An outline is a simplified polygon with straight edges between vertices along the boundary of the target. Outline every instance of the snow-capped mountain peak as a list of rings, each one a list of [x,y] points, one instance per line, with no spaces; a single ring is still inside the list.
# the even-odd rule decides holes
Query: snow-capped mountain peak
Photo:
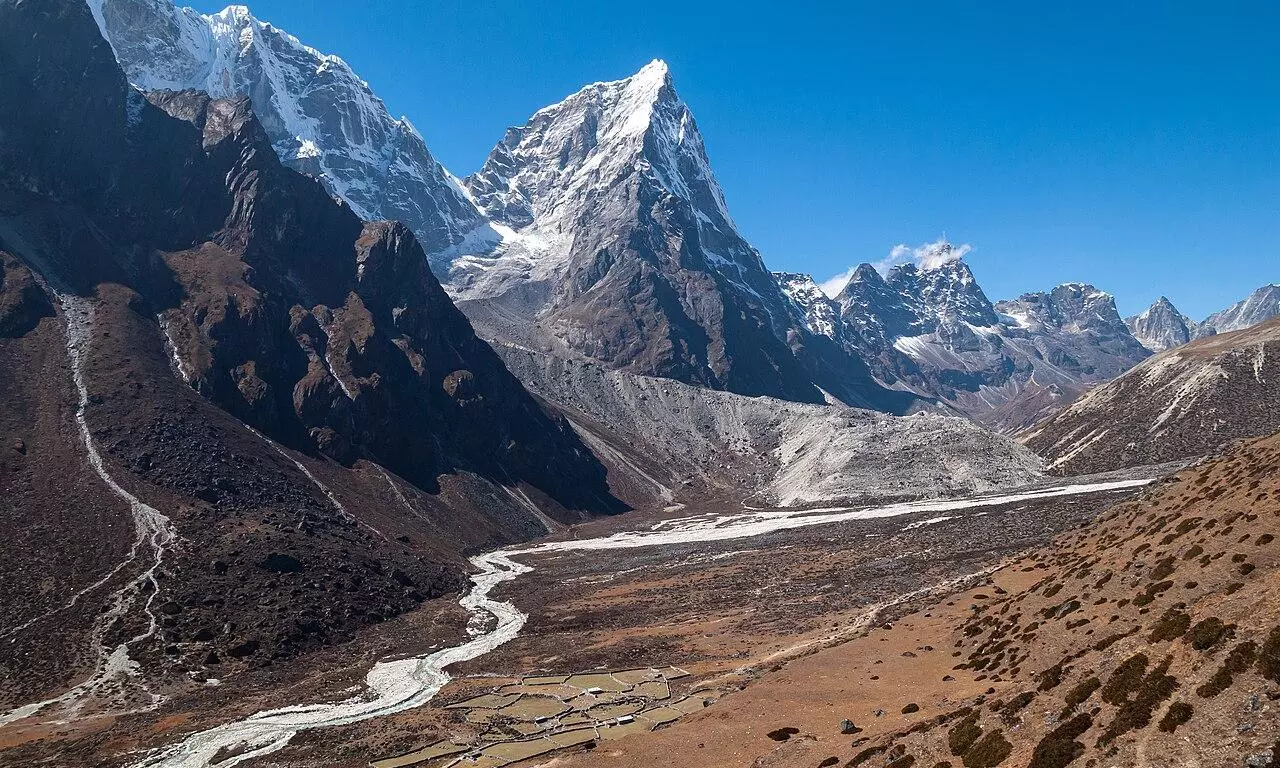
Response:
[[[782,272],[773,272],[783,291],[794,303],[807,328],[813,333],[831,338],[837,338],[840,324],[839,307],[833,300],[828,297],[810,275],[802,273]]]
[[[963,257],[971,248],[942,240],[916,248],[894,247],[889,259],[900,262],[882,274],[869,263],[858,266],[834,301],[840,320],[829,334],[821,321],[825,308],[804,282],[779,275],[781,285],[800,307],[811,330],[828,336],[868,360],[880,381],[932,395],[1001,430],[1017,430],[1088,384],[1113,376],[1150,354],[1128,332],[1109,294],[1085,283],[1070,283],[994,305],[986,295]]]
[[[319,178],[332,194],[345,200],[363,219],[397,219],[412,228],[428,253],[439,253],[469,241],[497,239],[484,218],[428,150],[419,132],[406,120],[393,118],[384,104],[341,58],[320,52],[270,24],[254,17],[247,7],[235,4],[208,16],[165,0],[89,0],[90,9],[132,84],[143,90],[199,90],[218,98],[248,96],[279,157],[287,166]]]
[[[917,324],[924,328],[931,328],[941,322],[961,322],[980,327],[994,326],[999,322],[991,303],[976,281],[967,263],[956,255],[950,244],[943,241],[920,264],[910,263],[893,267],[886,277],[886,283],[904,297],[917,317]]]
[[[540,230],[560,230],[584,213],[583,206],[573,203],[636,172],[651,175],[663,190],[693,204],[711,226],[733,230],[722,192],[714,179],[702,139],[690,110],[675,92],[667,64],[657,58],[626,79],[592,83],[562,101],[537,111],[524,126],[511,128],[490,155],[483,168],[464,182],[482,209],[497,222],[518,230],[536,223]]]
[[[1243,329],[1280,315],[1280,284],[1267,284],[1253,291],[1248,297],[1226,309],[1209,316],[1195,331],[1196,338]]]
[[[504,241],[492,250],[464,254],[434,266],[451,295],[465,306],[482,333],[520,345],[557,347],[638,373],[655,374],[750,394],[768,394],[818,402],[828,394],[852,404],[890,403],[895,410],[913,398],[886,391],[872,380],[863,363],[823,338],[831,328],[807,316],[801,300],[789,298],[759,255],[734,226],[693,114],[677,93],[667,64],[656,59],[625,79],[593,83],[533,114],[525,124],[508,130],[479,171],[463,182],[474,201],[504,233]],[[826,301],[806,276],[802,294]]]
[[[465,254],[435,266],[452,295],[461,300],[489,299],[504,295],[523,283],[561,282],[576,251],[588,251],[593,259],[637,215],[645,220],[674,217],[682,241],[699,256],[685,266],[720,274],[731,285],[770,307],[770,326],[783,337],[791,312],[759,255],[737,231],[707,157],[704,142],[689,107],[677,94],[666,62],[654,60],[626,79],[591,83],[556,104],[537,110],[523,126],[510,128],[491,152],[482,168],[463,182],[472,200],[506,236],[496,250]]]
[[[1192,337],[1192,330],[1196,326],[1190,319],[1180,313],[1167,297],[1161,296],[1149,307],[1137,315],[1126,319],[1125,323],[1137,340],[1145,347],[1154,352],[1159,352],[1188,342]]]

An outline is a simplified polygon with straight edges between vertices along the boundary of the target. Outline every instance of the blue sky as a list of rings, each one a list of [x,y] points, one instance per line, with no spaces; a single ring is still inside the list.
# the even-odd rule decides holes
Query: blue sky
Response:
[[[616,3],[497,0],[367,0],[357,3],[257,0],[250,9],[313,46],[344,57],[396,113],[410,117],[442,163],[461,176],[476,169],[505,129],[589,82],[627,76],[653,58],[664,58],[697,119],[736,222],[773,268],[808,271],[821,281],[857,262],[882,260],[896,244],[918,245],[941,236],[973,245],[967,259],[993,300],[1078,279],[1115,293],[1122,312],[1135,313],[1163,293],[1198,320],[1264,283],[1280,281],[1280,5],[1273,2],[929,2],[773,3],[636,0]],[[198,2],[200,11],[219,10],[220,3]]]

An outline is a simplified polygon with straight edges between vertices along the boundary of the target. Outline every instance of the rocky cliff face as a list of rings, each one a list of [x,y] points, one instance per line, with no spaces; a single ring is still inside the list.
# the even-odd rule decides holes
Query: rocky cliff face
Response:
[[[77,696],[150,695],[132,684],[131,658],[151,673],[198,677],[227,664],[264,663],[339,640],[466,583],[463,551],[537,536],[552,520],[573,521],[620,508],[606,487],[603,469],[564,420],[550,415],[527,393],[444,294],[412,232],[398,223],[366,223],[312,180],[284,167],[246,99],[218,100],[194,91],[143,94],[129,87],[85,5],[73,0],[0,1],[0,102],[23,108],[0,110],[0,388],[15,406],[0,418],[5,453],[0,461],[0,531],[21,546],[6,549],[0,611],[17,661],[0,696],[16,705],[72,678],[89,680]]]
[[[1207,318],[1195,329],[1194,338],[1200,338],[1218,333],[1225,333],[1250,327],[1280,315],[1280,285],[1269,284],[1260,287],[1243,300]]]
[[[920,262],[896,266],[883,277],[869,264],[861,265],[834,300],[816,292],[795,290],[805,282],[795,277],[784,283],[802,316],[817,319],[838,315],[839,322],[824,324],[811,319],[810,330],[826,335],[850,352],[868,360],[878,381],[942,400],[963,413],[1001,432],[1017,432],[1060,408],[1092,384],[1112,378],[1150,354],[1135,340],[1117,313],[1112,296],[1085,284],[1070,284],[994,304],[986,296],[957,249],[944,241],[920,249]]]
[[[1125,320],[1126,325],[1136,339],[1152,352],[1159,352],[1183,344],[1190,340],[1196,325],[1187,317],[1181,314],[1166,297],[1161,296],[1155,303],[1141,313]]]
[[[632,373],[660,376],[739,393],[821,403],[827,392],[849,404],[901,411],[911,403],[912,397],[878,387],[861,362],[806,329],[755,249],[741,236],[730,217],[692,114],[677,94],[665,64],[656,60],[625,80],[593,84],[534,115],[526,125],[509,130],[479,172],[465,180],[472,197],[505,235],[497,249],[436,263],[448,289],[486,335],[568,357],[590,358]]]
[[[1244,330],[1208,337],[1169,350],[1147,360],[1120,377],[1087,393],[1069,408],[1039,425],[1024,438],[1026,444],[1046,459],[1052,469],[1067,473],[1087,472],[1201,456],[1234,439],[1267,435],[1280,429],[1280,404],[1275,396],[1275,383],[1280,377],[1280,320],[1273,320]]]
[[[382,102],[342,59],[314,50],[287,33],[252,16],[245,6],[230,6],[217,14],[205,15],[165,0],[91,0],[89,5],[104,37],[108,40],[131,82],[143,90],[198,90],[216,98],[248,97],[274,151],[285,165],[320,179],[330,193],[344,199],[363,220],[398,220],[412,229],[427,252],[441,252],[464,243],[493,242],[496,236],[456,181],[431,155],[418,131],[405,119],[393,119]]]

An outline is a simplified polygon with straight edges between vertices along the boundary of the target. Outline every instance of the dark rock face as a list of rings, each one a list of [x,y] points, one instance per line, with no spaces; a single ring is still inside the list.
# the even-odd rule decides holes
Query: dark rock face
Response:
[[[655,61],[628,79],[589,86],[560,103],[537,112],[526,125],[511,129],[466,185],[485,213],[511,233],[492,253],[436,262],[452,294],[486,336],[569,357],[589,358],[631,373],[658,376],[748,395],[770,395],[803,402],[823,402],[823,390],[852,405],[902,412],[915,398],[886,390],[873,381],[863,362],[805,329],[756,250],[740,235],[730,218],[691,113],[677,95],[664,63]]]
[[[0,337],[20,337],[32,330],[42,317],[53,317],[54,311],[45,294],[28,268],[13,255],[0,251]]]
[[[1163,352],[1108,383],[1095,388],[1064,411],[1038,425],[1023,442],[1047,460],[1051,468],[1069,475],[1156,463],[1205,455],[1234,439],[1267,435],[1280,429],[1280,400],[1275,395],[1275,383],[1280,375],[1280,319],[1239,331],[1207,337]]]
[[[63,135],[56,147],[30,125],[6,131],[11,148],[30,136],[35,145],[25,164],[33,180],[83,196],[82,210],[113,242],[100,243],[97,268],[134,287],[158,311],[188,382],[243,420],[290,444],[322,448],[343,463],[369,457],[424,484],[461,461],[521,480],[533,477],[546,492],[580,508],[602,498],[602,471],[563,423],[546,416],[471,329],[427,268],[424,254],[407,227],[389,223],[365,224],[313,182],[281,166],[246,100],[218,101],[198,92],[163,92],[152,96],[153,105],[135,100],[112,60],[84,62],[100,110],[82,106],[76,127],[93,126],[84,136]],[[42,107],[46,125],[63,126],[71,122],[59,110],[76,101],[78,83],[39,85],[14,100]],[[93,152],[102,137],[122,151],[92,179],[64,173],[64,166],[45,158],[82,157],[90,168],[106,162]],[[90,287],[97,275],[87,274],[81,252],[51,253],[53,271],[67,284]],[[477,395],[462,404],[443,391],[444,377],[460,368],[472,371]],[[145,181],[122,188],[103,183],[128,175]],[[109,103],[98,89],[117,91]],[[35,56],[47,55],[37,42]]]
[[[129,506],[90,469],[74,422],[77,400],[68,371],[66,321],[36,280],[92,309],[80,370],[88,390],[85,419],[108,472],[122,485],[168,515],[182,545],[165,553],[156,608],[166,605],[156,639],[166,650],[158,662],[144,647],[130,649],[148,670],[286,657],[332,642],[466,584],[463,550],[498,546],[541,533],[544,524],[505,488],[518,488],[551,516],[568,522],[621,508],[608,492],[603,469],[564,421],[545,412],[476,335],[428,269],[418,240],[402,224],[364,222],[312,180],[282,166],[246,100],[225,101],[188,91],[143,95],[130,88],[85,5],[74,0],[0,1],[0,103],[22,107],[0,110],[0,386],[16,412],[0,414],[6,448],[0,464],[0,529],[17,545],[4,552],[0,612],[6,627],[37,619],[126,559]],[[78,615],[58,614],[57,633],[38,623],[18,638],[23,669],[6,667],[0,698],[18,703],[75,674],[93,604],[137,573],[128,568],[80,601]],[[145,631],[145,617],[135,610],[108,638]]]
[[[836,298],[831,299],[793,279],[789,293],[810,328],[868,362],[877,379],[940,400],[997,431],[1014,434],[1064,406],[1092,384],[1112,378],[1149,355],[1120,319],[1111,296],[1085,284],[1065,284],[1045,293],[1028,294],[1011,301],[991,303],[954,247],[944,241],[926,247],[922,265],[908,264],[892,268],[883,277],[869,263],[860,266]],[[834,311],[840,321],[823,323]]]

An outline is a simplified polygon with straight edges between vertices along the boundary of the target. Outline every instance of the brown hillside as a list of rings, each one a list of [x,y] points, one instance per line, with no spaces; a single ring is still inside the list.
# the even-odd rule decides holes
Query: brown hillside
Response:
[[[1280,764],[1276,702],[1280,697],[1280,485],[1280,435],[1244,443],[1212,461],[1185,469],[1137,499],[1108,509],[1094,524],[1012,561],[989,582],[850,642],[798,660],[701,713],[667,729],[574,757],[571,764],[620,766],[873,766],[953,768],[1100,766],[1271,766]],[[784,728],[797,729],[782,742],[768,736]],[[848,718],[859,731],[841,735],[841,721]]]
[[[1205,456],[1231,440],[1270,434],[1280,429],[1280,319],[1242,330],[1200,339],[1154,356],[1113,381],[1099,386],[1057,415],[1047,419],[1023,438],[1023,443],[1047,460],[1051,469],[1071,475]]]

